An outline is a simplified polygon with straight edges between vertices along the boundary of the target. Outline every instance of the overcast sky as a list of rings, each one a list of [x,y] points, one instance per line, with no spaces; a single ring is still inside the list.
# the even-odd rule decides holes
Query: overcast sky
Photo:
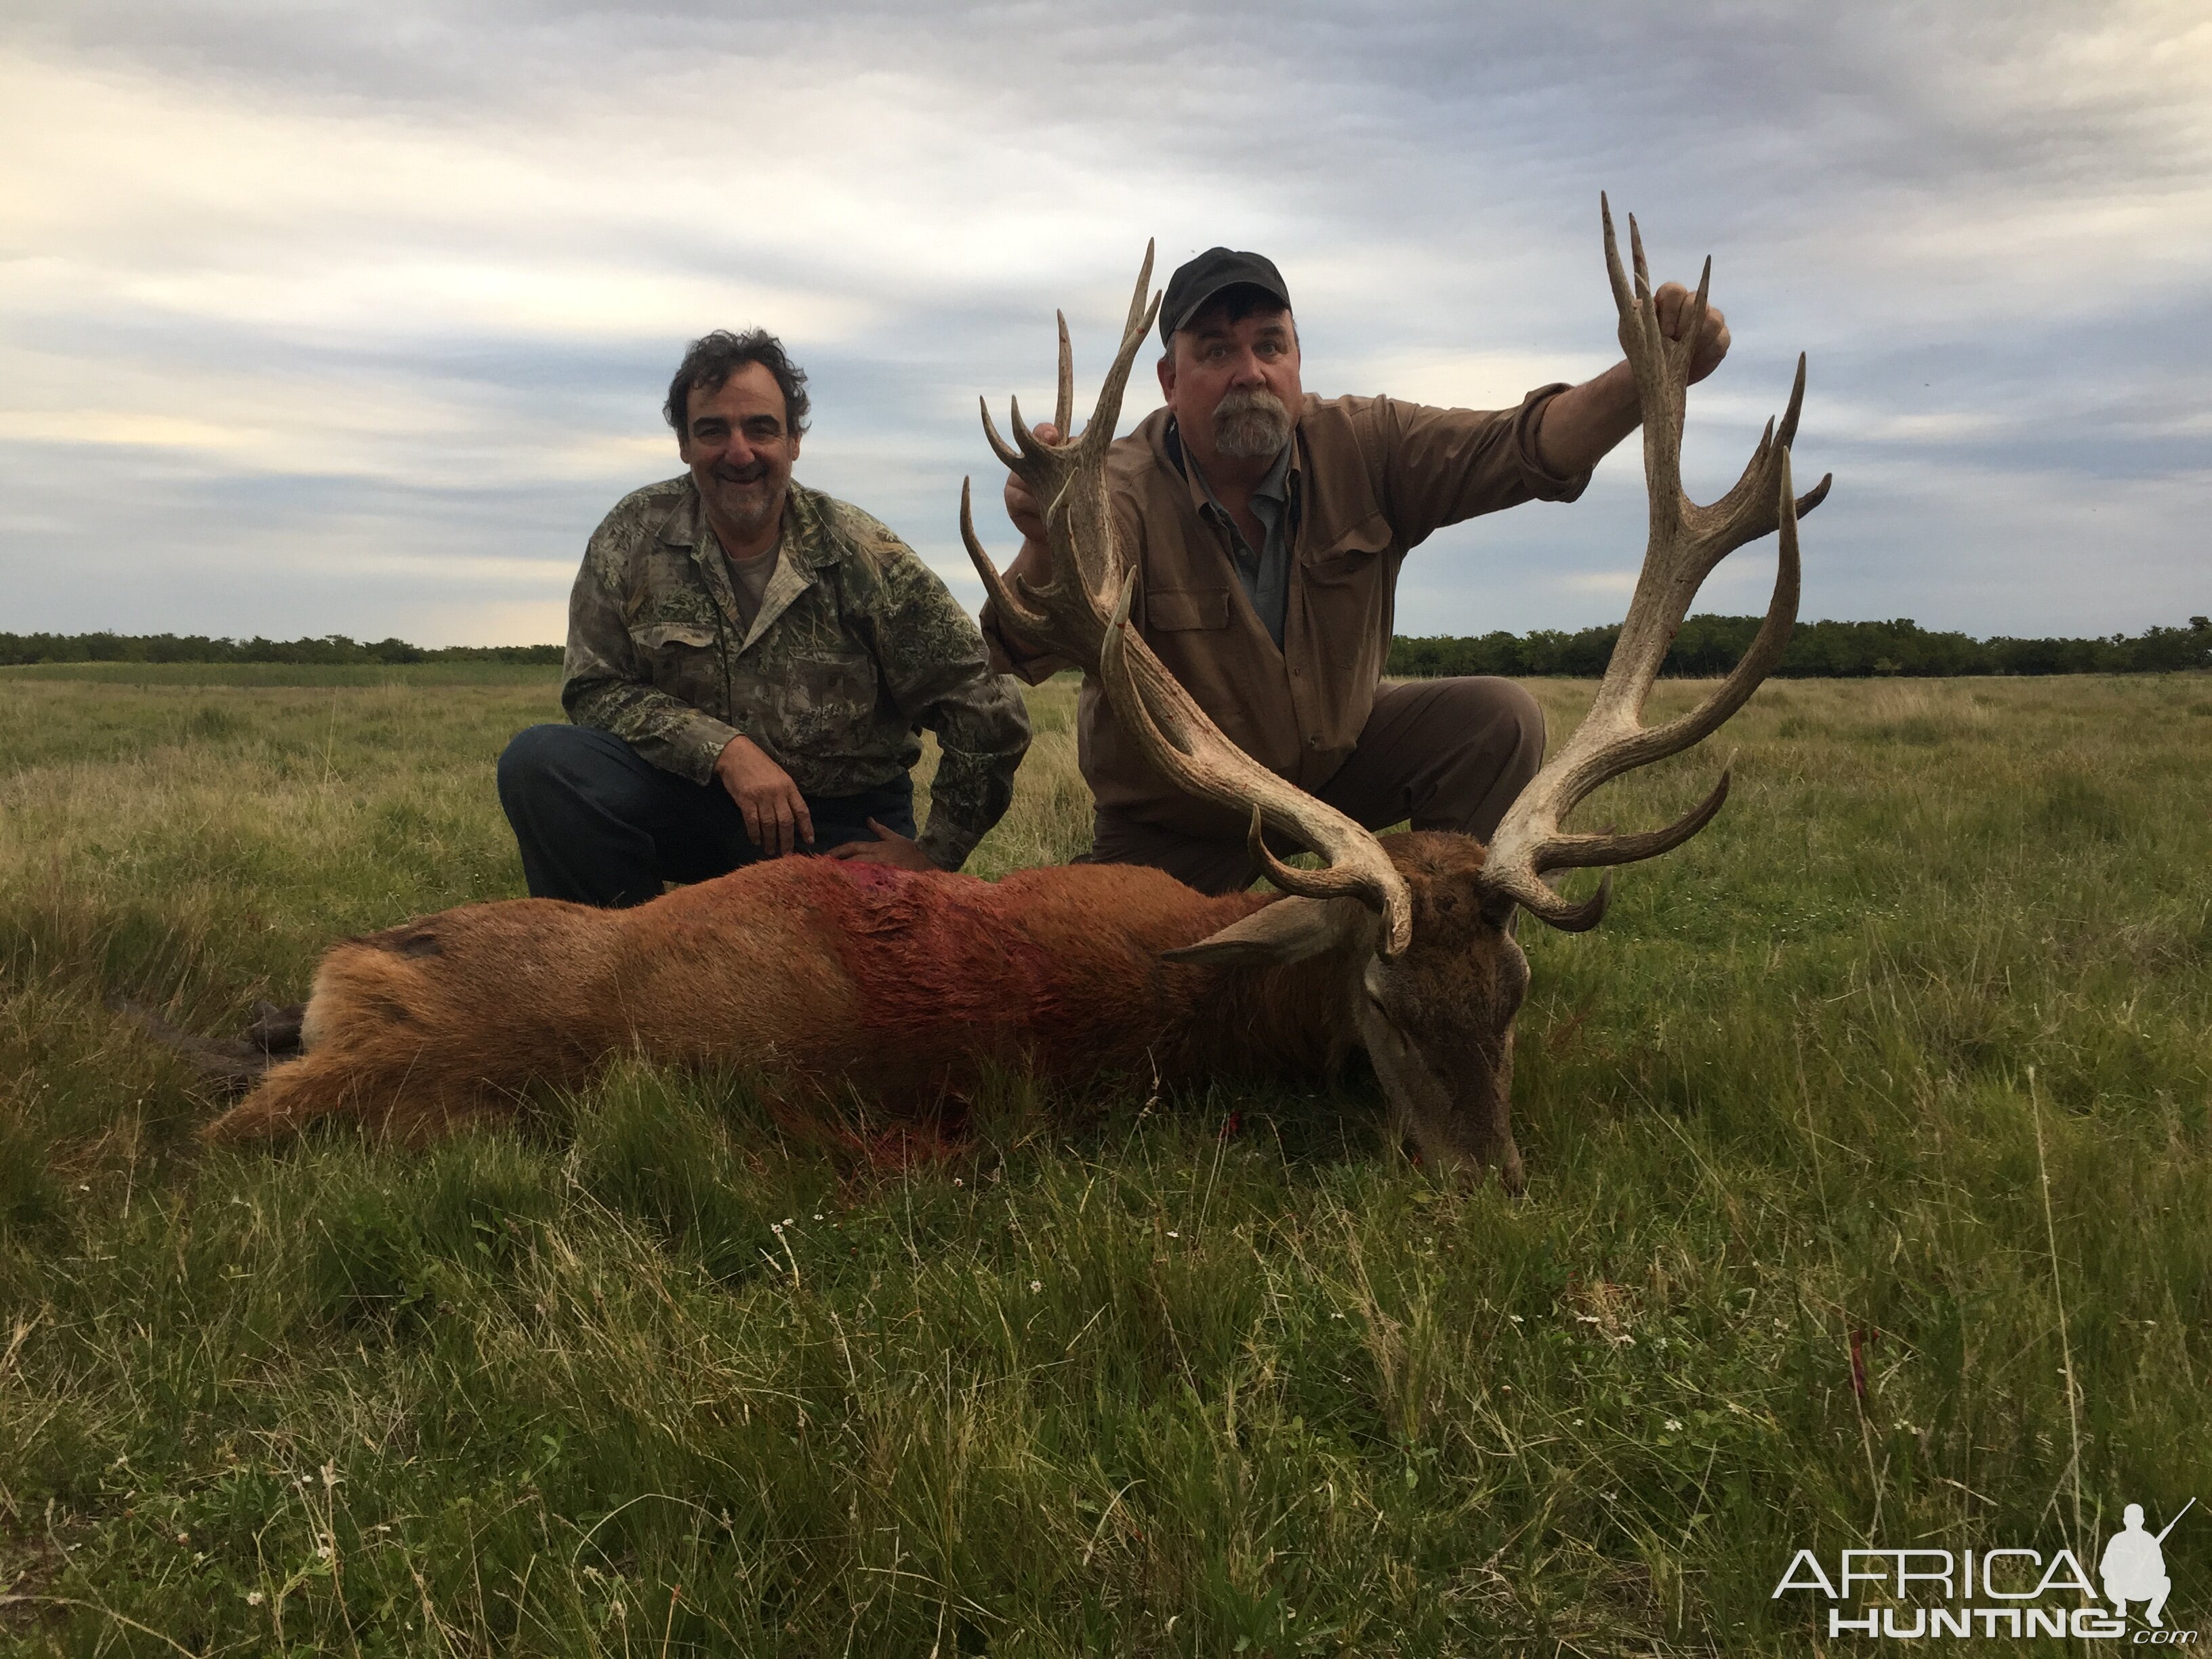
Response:
[[[1212,243],[1261,249],[1282,267],[1299,313],[1308,389],[1488,407],[1601,370],[1616,355],[1598,234],[1598,191],[1640,217],[1657,276],[1691,280],[1707,252],[1736,347],[1690,400],[1687,482],[1704,498],[1731,482],[1803,349],[1811,360],[1798,477],[1835,471],[1835,495],[1806,526],[1806,617],[1913,618],[1976,633],[2130,633],[2212,607],[2212,15],[2198,0],[2167,3],[1635,6],[897,4],[234,3],[23,0],[0,23],[0,629],[393,635],[432,644],[556,641],[587,533],[624,491],[678,471],[659,404],[685,340],[714,326],[768,326],[811,373],[817,415],[797,475],[884,518],[972,603],[980,597],[955,529],[962,473],[997,493],[975,396],[1048,410],[1054,307],[1066,308],[1087,403],[1149,236],[1166,270]],[[1577,626],[1617,618],[1643,544],[1641,459],[1627,445],[1574,506],[1531,505],[1439,533],[1407,564],[1398,624],[1407,634]],[[1698,609],[1763,609],[1771,542],[1717,571]],[[1015,539],[994,506],[985,539],[1008,555]],[[1158,402],[1146,368],[1124,424]]]

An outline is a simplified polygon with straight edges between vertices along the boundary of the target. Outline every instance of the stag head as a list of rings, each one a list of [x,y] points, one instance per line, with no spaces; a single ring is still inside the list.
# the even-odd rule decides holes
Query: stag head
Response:
[[[1705,827],[1726,799],[1729,771],[1689,814],[1665,829],[1632,834],[1566,832],[1562,821],[1599,784],[1697,744],[1738,709],[1778,661],[1795,618],[1800,586],[1796,520],[1826,496],[1829,477],[1801,499],[1792,494],[1790,459],[1805,385],[1802,355],[1785,415],[1768,428],[1735,487],[1704,507],[1682,494],[1680,462],[1688,367],[1707,304],[1710,258],[1677,340],[1661,329],[1638,227],[1630,220],[1632,275],[1622,264],[1608,205],[1601,199],[1604,245],[1622,343],[1639,392],[1650,534],[1632,605],[1589,713],[1510,808],[1487,849],[1467,836],[1425,831],[1378,838],[1244,756],[1205,715],[1128,622],[1136,574],[1115,539],[1103,468],[1129,367],[1158,307],[1146,302],[1153,257],[1148,248],[1121,348],[1084,432],[1046,445],[1012,410],[1012,445],[983,416],[992,447],[1045,507],[1051,574],[1042,585],[1004,582],[975,536],[965,485],[961,528],[972,559],[1005,620],[1098,676],[1111,710],[1167,777],[1194,795],[1250,811],[1253,853],[1286,896],[1170,957],[1237,969],[1334,956],[1342,962],[1350,1018],[1390,1102],[1395,1123],[1437,1167],[1478,1172],[1493,1165],[1510,1190],[1521,1188],[1523,1168],[1509,1123],[1514,1029],[1530,975],[1514,930],[1521,910],[1569,933],[1595,927],[1610,901],[1610,872],[1587,900],[1569,902],[1545,878],[1553,871],[1632,863],[1670,850]],[[1670,643],[1707,574],[1731,550],[1778,532],[1778,572],[1766,617],[1743,661],[1692,711],[1647,729],[1640,713]],[[1263,836],[1272,827],[1322,855],[1322,870],[1290,868],[1273,855]],[[1061,318],[1057,426],[1067,434],[1073,400],[1072,354]]]

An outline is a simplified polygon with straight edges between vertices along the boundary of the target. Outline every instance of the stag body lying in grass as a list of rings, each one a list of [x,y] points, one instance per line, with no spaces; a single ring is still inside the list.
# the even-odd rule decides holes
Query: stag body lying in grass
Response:
[[[1192,794],[1250,813],[1255,850],[1285,896],[1203,896],[1146,868],[1082,866],[1024,872],[998,883],[812,859],[760,865],[619,913],[542,900],[469,906],[336,948],[321,966],[305,1021],[305,1057],[276,1067],[209,1133],[221,1139],[281,1133],[331,1112],[359,1115],[414,1140],[507,1103],[532,1081],[575,1085],[617,1054],[677,1064],[746,1064],[803,1087],[852,1087],[886,1101],[927,1104],[996,1066],[1029,1066],[1055,1079],[1126,1071],[1174,1081],[1323,1073],[1356,1045],[1369,1053],[1398,1123],[1439,1167],[1493,1166],[1516,1188],[1522,1172],[1508,1118],[1514,1024],[1528,975],[1512,930],[1519,910],[1568,931],[1596,924],[1611,888],[1571,904],[1543,879],[1551,870],[1621,864],[1662,854],[1704,827],[1725,799],[1728,778],[1677,824],[1644,834],[1576,834],[1561,827],[1574,805],[1605,781],[1691,746],[1734,714],[1780,658],[1798,602],[1797,518],[1826,492],[1793,498],[1788,462],[1803,387],[1803,362],[1779,431],[1771,425],[1735,489],[1707,507],[1681,495],[1680,449],[1688,365],[1707,299],[1702,281],[1678,340],[1662,331],[1632,220],[1633,283],[1620,262],[1607,212],[1605,251],[1642,416],[1652,531],[1632,607],[1589,714],[1508,811],[1487,851],[1467,837],[1429,832],[1381,839],[1258,764],[1228,741],[1127,623],[1138,574],[1116,542],[1105,469],[1124,383],[1154,314],[1148,252],[1120,349],[1083,434],[1048,444],[1014,416],[1012,446],[985,422],[995,450],[1045,507],[1050,574],[1040,586],[1003,582],[975,538],[963,489],[963,536],[1001,616],[1032,640],[1097,675],[1111,710],[1164,775]],[[1743,662],[1688,714],[1647,731],[1639,714],[1672,638],[1706,574],[1730,550],[1779,531],[1778,575],[1765,621]],[[1287,868],[1266,847],[1269,828],[1323,856],[1321,870]],[[1063,324],[1056,427],[1070,432],[1073,367]]]
[[[410,1143],[434,1138],[467,1118],[509,1109],[525,1084],[583,1085],[611,1057],[629,1054],[677,1066],[750,1062],[798,1091],[852,1089],[894,1109],[926,1109],[1000,1067],[1071,1080],[1118,1073],[1171,1083],[1323,1076],[1358,1044],[1383,1059],[1401,1041],[1360,988],[1379,936],[1380,920],[1354,900],[1287,904],[1255,892],[1208,898],[1149,868],[1082,866],[1021,872],[997,882],[812,857],[759,864],[621,912],[538,899],[466,906],[334,947],[319,969],[303,1030],[305,1056],[275,1066],[250,1097],[210,1127],[210,1138],[234,1141],[285,1134],[332,1112],[361,1117]],[[1389,840],[1423,925],[1443,945],[1479,848],[1462,836],[1418,833]],[[1453,997],[1433,1035],[1439,1048],[1480,1054],[1518,1003],[1524,973],[1501,986],[1507,1006]],[[1505,1122],[1503,1065],[1486,1154],[1517,1173]]]

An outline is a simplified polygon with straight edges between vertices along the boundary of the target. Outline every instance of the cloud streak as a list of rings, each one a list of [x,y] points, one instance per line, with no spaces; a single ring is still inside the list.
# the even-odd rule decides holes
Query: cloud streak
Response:
[[[1234,12],[1138,6],[1091,16],[1037,5],[757,9],[492,4],[360,9],[88,3],[0,27],[0,574],[12,627],[400,634],[433,642],[555,637],[581,541],[619,494],[676,469],[658,403],[686,337],[757,322],[779,331],[814,376],[817,417],[799,474],[885,517],[973,601],[951,520],[963,472],[994,494],[974,398],[1048,399],[1053,308],[1067,309],[1085,388],[1096,384],[1145,239],[1158,237],[1164,267],[1217,240],[1269,250],[1297,296],[1309,387],[1483,404],[1601,369],[1613,354],[1594,220],[1599,188],[1644,219],[1662,275],[1711,249],[1738,349],[1693,399],[1686,466],[1693,492],[1724,489],[1785,392],[1797,350],[1813,359],[1800,470],[1836,470],[1838,493],[1807,529],[1807,615],[1901,617],[1984,633],[2130,630],[2210,605],[2202,534],[2212,307],[2197,259],[2212,224],[2212,28],[2180,5],[1881,6],[1820,17],[1801,9],[1591,9],[1500,20],[1449,4]],[[1576,625],[1611,618],[1643,534],[1632,444],[1574,507],[1531,507],[1439,534],[1408,563],[1399,621],[1425,632]],[[1748,552],[1715,576],[1709,606],[1757,609],[1768,580]]]

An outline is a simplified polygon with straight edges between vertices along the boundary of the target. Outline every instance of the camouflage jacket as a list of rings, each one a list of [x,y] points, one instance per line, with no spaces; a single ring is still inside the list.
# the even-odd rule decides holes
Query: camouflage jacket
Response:
[[[562,700],[573,721],[623,737],[654,765],[704,784],[729,739],[742,733],[766,750],[807,795],[845,796],[892,781],[919,760],[921,728],[936,732],[943,752],[921,846],[941,866],[956,869],[1010,805],[1013,775],[1029,743],[1028,715],[1012,680],[990,672],[979,632],[937,576],[889,529],[863,511],[794,483],[787,488],[781,555],[750,630],[741,630],[727,566],[688,475],[641,489],[621,501],[592,535],[572,593]]]

